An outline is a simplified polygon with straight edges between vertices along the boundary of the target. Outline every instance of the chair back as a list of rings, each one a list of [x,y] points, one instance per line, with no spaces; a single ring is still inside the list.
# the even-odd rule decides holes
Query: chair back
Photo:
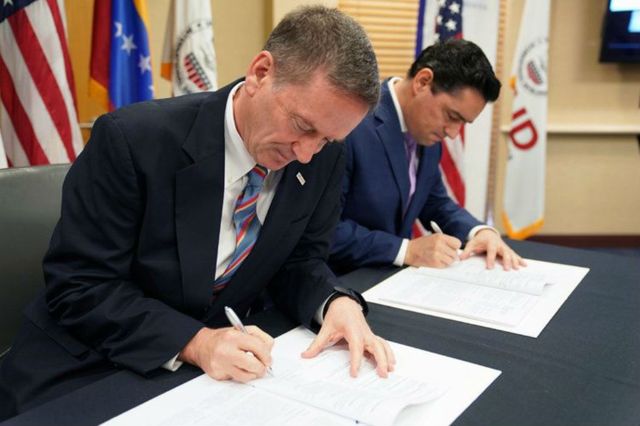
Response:
[[[5,169],[0,170],[0,356],[9,348],[21,322],[23,309],[44,286],[42,261],[48,247],[53,230],[60,216],[62,182],[69,168],[69,164],[40,166]]]

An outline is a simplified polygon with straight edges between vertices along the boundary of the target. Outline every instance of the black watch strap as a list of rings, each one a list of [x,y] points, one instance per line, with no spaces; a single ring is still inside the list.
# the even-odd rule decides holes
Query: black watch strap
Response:
[[[332,301],[339,297],[345,296],[350,298],[360,304],[364,316],[368,315],[369,308],[367,303],[363,296],[358,292],[350,288],[347,288],[336,286],[333,293],[329,297],[326,303],[322,314],[324,319],[324,317]]]

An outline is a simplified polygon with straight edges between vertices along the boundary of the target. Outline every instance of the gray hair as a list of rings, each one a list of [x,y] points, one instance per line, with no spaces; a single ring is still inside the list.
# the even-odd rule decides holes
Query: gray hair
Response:
[[[316,70],[324,70],[330,83],[338,90],[357,97],[367,104],[370,110],[375,107],[379,99],[380,87],[377,63],[370,41],[361,26],[350,17],[335,9],[331,9],[321,6],[308,6],[298,8],[285,16],[271,33],[264,47],[274,58],[276,83],[305,83]]]

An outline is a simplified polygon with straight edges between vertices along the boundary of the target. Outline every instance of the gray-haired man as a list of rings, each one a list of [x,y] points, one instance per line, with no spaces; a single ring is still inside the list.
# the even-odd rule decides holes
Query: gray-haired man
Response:
[[[274,30],[264,49],[252,59],[245,78],[216,92],[138,104],[101,117],[96,123],[89,143],[68,174],[63,192],[62,215],[44,262],[46,294],[28,307],[22,331],[0,369],[0,398],[11,402],[0,410],[1,419],[124,368],[143,374],[160,368],[175,369],[183,362],[194,363],[214,378],[247,381],[263,375],[271,362],[272,338],[255,326],[245,335],[229,327],[222,307],[231,305],[240,316],[246,315],[265,288],[277,307],[306,326],[322,325],[317,338],[302,356],[315,356],[324,347],[343,338],[350,344],[352,376],[356,374],[365,351],[374,356],[381,377],[393,368],[394,357],[387,343],[370,332],[356,294],[335,288],[338,284],[325,263],[332,233],[340,212],[340,186],[344,161],[342,146],[328,142],[345,137],[377,102],[379,90],[376,60],[364,32],[353,20],[334,10],[317,7],[300,9],[287,16]]]

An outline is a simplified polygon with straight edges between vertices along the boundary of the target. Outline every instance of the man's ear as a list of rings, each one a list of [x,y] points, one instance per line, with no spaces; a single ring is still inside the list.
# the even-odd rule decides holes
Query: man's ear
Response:
[[[421,68],[416,74],[413,78],[412,85],[413,90],[415,94],[420,92],[426,89],[431,90],[434,78],[434,72],[429,68]]]
[[[247,93],[251,96],[270,78],[273,79],[275,69],[275,65],[273,57],[271,53],[267,51],[262,51],[253,58],[250,64],[246,75],[244,87]]]

